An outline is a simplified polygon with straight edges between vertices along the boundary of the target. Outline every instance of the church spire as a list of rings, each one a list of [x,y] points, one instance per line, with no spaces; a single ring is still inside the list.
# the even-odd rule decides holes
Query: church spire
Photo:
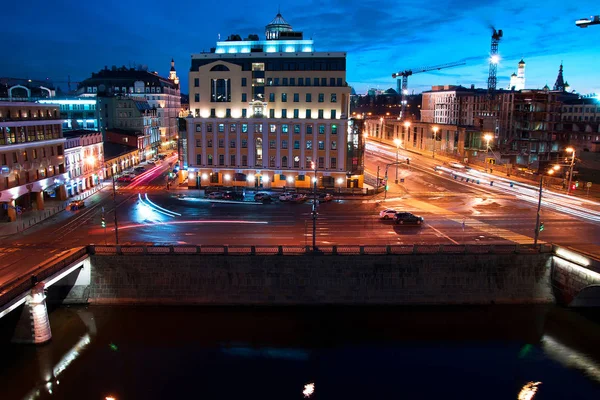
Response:
[[[563,68],[562,61],[561,63],[558,74],[553,90],[556,91],[565,91],[565,85],[563,75]]]

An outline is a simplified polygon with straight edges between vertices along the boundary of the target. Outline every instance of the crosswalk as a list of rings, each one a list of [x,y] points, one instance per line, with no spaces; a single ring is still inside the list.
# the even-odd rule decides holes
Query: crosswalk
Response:
[[[157,191],[165,191],[167,190],[166,185],[138,185],[134,186],[120,186],[118,190],[142,192]],[[170,188],[173,189],[173,187]]]

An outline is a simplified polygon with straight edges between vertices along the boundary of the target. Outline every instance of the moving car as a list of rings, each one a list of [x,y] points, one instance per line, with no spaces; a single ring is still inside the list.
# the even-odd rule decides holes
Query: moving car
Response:
[[[133,178],[129,175],[125,175],[118,178],[117,177],[117,182],[128,183],[133,181]]]
[[[147,165],[151,166],[155,166],[157,164],[153,161],[151,160],[147,162]]]
[[[384,209],[386,210],[382,210],[379,214],[380,218],[385,219],[393,219],[395,216],[397,212],[396,210],[392,209]]]
[[[292,194],[289,200],[290,202],[301,203],[306,201],[307,200],[307,196],[303,194],[297,193],[293,193],[295,194]]]
[[[85,202],[82,200],[74,200],[76,201],[72,201],[68,204],[67,208],[72,211],[75,211],[81,208],[84,208],[85,206]]]
[[[398,212],[394,217],[394,221],[396,224],[411,225],[419,225],[423,224],[424,220],[423,217],[414,215],[414,214],[407,212]]]
[[[139,173],[138,174],[145,172],[146,169],[142,166],[138,166],[134,168],[135,173]]]

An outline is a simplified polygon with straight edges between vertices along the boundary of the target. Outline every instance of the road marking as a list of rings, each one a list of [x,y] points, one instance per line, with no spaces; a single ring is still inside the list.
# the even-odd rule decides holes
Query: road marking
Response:
[[[436,232],[442,236],[449,240],[455,244],[459,244],[459,243],[451,238],[447,235],[437,229],[429,224],[426,225],[428,226]]]

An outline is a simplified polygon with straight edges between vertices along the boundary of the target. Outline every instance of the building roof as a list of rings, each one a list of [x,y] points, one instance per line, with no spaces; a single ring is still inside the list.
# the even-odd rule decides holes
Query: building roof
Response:
[[[600,100],[596,98],[591,97],[589,98],[579,98],[567,99],[563,101],[563,104],[568,105],[600,105]]]
[[[125,144],[120,144],[109,142],[103,142],[104,154],[104,160],[107,161],[132,152],[137,152],[138,148],[134,146],[130,146]]]
[[[292,27],[282,16],[279,12],[276,16],[265,28],[269,31],[292,31]]]
[[[177,85],[172,81],[157,74],[146,70],[122,67],[109,69],[105,67],[106,68],[96,73],[92,73],[92,77],[83,81],[78,84],[78,89],[90,86],[96,87],[102,84],[108,88],[113,87],[132,87],[136,81],[142,81],[146,83],[146,86],[165,87],[176,89]]]

